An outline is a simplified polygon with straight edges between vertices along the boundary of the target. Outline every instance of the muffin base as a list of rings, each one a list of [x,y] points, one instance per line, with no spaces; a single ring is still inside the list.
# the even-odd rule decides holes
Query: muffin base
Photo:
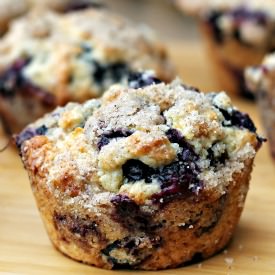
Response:
[[[211,26],[206,22],[200,20],[199,24],[201,32],[207,48],[207,52],[209,57],[212,63],[213,71],[219,83],[220,88],[228,92],[233,95],[240,95],[246,98],[254,99],[253,92],[249,91],[245,84],[244,71],[246,67],[260,64],[266,53],[265,49],[261,49],[245,45],[240,43],[235,39],[228,39],[219,44],[215,39]]]
[[[177,267],[183,265],[199,255],[203,259],[210,257],[221,250],[230,240],[240,218],[248,188],[252,166],[252,160],[246,162],[243,172],[233,175],[233,180],[224,194],[214,191],[204,191],[199,195],[175,197],[170,197],[168,201],[162,200],[140,206],[120,195],[103,191],[90,193],[82,192],[79,196],[72,198],[47,185],[46,179],[34,173],[29,173],[35,198],[50,239],[56,248],[66,255],[76,260],[99,267],[107,269],[127,268],[131,269],[154,270]],[[33,142],[42,142],[38,136]],[[32,164],[24,163],[28,166]]]

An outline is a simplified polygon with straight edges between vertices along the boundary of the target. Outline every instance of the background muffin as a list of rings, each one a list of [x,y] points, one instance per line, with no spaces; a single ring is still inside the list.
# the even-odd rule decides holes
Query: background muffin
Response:
[[[209,257],[224,247],[231,238],[242,211],[247,191],[254,157],[261,144],[261,139],[257,136],[255,126],[247,114],[243,114],[233,107],[225,93],[203,95],[198,90],[184,86],[178,79],[167,86],[149,74],[134,74],[129,80],[129,88],[114,86],[104,96],[102,100],[88,101],[82,105],[74,103],[58,109],[25,129],[17,138],[17,145],[30,178],[37,204],[51,240],[58,249],[74,259],[108,269],[121,267],[152,270],[178,266],[199,255],[203,258]]]
[[[0,42],[0,115],[12,133],[20,130],[27,124],[59,105],[63,105],[69,101],[82,102],[87,99],[98,97],[112,84],[118,82],[123,82],[129,73],[143,69],[152,69],[160,79],[170,80],[174,73],[166,54],[164,47],[157,41],[153,32],[145,26],[139,26],[104,9],[92,9],[75,12],[60,14],[48,11],[47,13],[34,13],[14,22],[10,30]]]
[[[0,35],[4,34],[7,30],[11,22],[16,18],[25,14],[33,9],[41,9],[43,10],[50,9],[61,12],[64,12],[84,9],[93,6],[99,6],[100,2],[97,0],[76,0],[78,1],[72,0],[0,0]]]
[[[272,0],[254,0],[250,1],[240,0],[195,0],[177,0],[178,5],[188,12],[195,15],[199,18],[200,26],[209,50],[209,55],[214,65],[215,73],[221,84],[223,89],[232,92],[238,93],[251,98],[253,95],[245,88],[243,72],[246,67],[259,64],[262,60],[265,54],[269,52],[275,48],[275,2]]]
[[[246,70],[246,79],[248,87],[253,91],[254,91],[258,101],[263,123],[267,134],[272,156],[275,158],[275,53],[269,55],[263,60],[262,64],[256,67],[252,67]]]

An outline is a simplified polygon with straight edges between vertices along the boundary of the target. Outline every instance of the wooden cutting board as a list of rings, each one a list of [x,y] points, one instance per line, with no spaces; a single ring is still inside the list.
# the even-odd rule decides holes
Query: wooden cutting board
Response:
[[[125,271],[105,271],[76,262],[63,255],[54,249],[47,236],[39,216],[31,191],[26,173],[23,168],[20,160],[15,151],[10,148],[0,155],[0,274],[90,274],[107,275],[124,273],[124,275],[131,272]],[[148,274],[165,274],[169,275],[192,274],[275,274],[275,164],[269,156],[267,143],[265,144],[256,159],[250,189],[242,217],[233,240],[229,246],[221,253],[199,264],[171,270],[154,272],[142,272],[132,271],[131,273]],[[179,74],[187,83],[208,90],[218,89],[211,75],[211,70],[203,49],[198,43],[181,43],[170,44],[171,57],[178,66]],[[256,106],[235,98],[234,103],[250,114],[261,130]],[[4,137],[0,133],[0,148],[6,143]]]

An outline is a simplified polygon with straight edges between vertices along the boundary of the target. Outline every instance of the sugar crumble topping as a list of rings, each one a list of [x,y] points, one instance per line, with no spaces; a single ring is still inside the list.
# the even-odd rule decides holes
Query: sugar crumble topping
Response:
[[[128,88],[118,85],[112,86],[102,99],[88,101],[84,104],[70,103],[66,107],[58,109],[31,125],[26,129],[38,129],[43,125],[47,129],[43,135],[36,135],[23,141],[21,148],[25,165],[29,167],[37,166],[45,175],[48,186],[61,192],[67,193],[70,197],[77,198],[82,192],[86,193],[88,186],[93,186],[90,194],[97,194],[101,192],[125,194],[139,203],[152,199],[162,201],[168,196],[179,194],[185,195],[190,193],[197,194],[204,191],[212,191],[224,194],[233,177],[244,169],[247,162],[252,161],[261,143],[256,133],[255,127],[248,116],[238,111],[232,104],[228,96],[224,93],[217,93],[204,94],[184,85],[178,79],[169,84],[159,83],[140,88]]]

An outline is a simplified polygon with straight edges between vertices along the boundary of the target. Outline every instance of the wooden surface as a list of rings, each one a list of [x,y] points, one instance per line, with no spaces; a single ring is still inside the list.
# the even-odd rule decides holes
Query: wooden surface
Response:
[[[126,272],[100,270],[74,261],[64,256],[53,248],[47,236],[41,221],[32,196],[27,176],[15,151],[10,148],[0,155],[0,274],[96,274],[100,275],[130,273]],[[177,269],[155,272],[142,272],[132,271],[132,273],[149,274],[168,274],[172,275],[191,274],[275,274],[275,162],[272,162],[268,153],[268,146],[265,144],[256,159],[249,192],[244,212],[233,240],[225,251],[199,264]],[[186,82],[208,90],[213,90],[217,88],[211,74],[207,59],[199,44],[182,43],[170,45],[171,57],[178,66],[179,73]],[[243,102],[239,100],[235,100],[236,105],[250,113],[258,126],[260,126],[256,107],[252,104]],[[0,147],[5,144],[4,138],[0,136]]]

